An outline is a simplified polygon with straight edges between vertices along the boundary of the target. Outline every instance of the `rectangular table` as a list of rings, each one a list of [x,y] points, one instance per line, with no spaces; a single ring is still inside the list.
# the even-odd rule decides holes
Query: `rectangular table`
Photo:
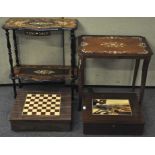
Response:
[[[141,36],[132,36],[96,35],[85,35],[79,37],[78,44],[78,49],[79,63],[78,67],[79,79],[79,109],[82,109],[83,117],[83,130],[85,134],[142,134],[143,130],[144,124],[143,116],[141,110],[140,105],[143,99],[148,67],[152,55],[152,51],[147,42],[145,38]],[[85,94],[84,90],[85,76],[86,60],[90,58],[99,59],[135,59],[136,61],[133,78],[132,87],[134,92],[135,84],[136,80],[140,62],[140,60],[143,60],[142,73],[140,91],[138,95],[134,93],[128,92],[130,93],[117,93],[117,94],[113,92],[109,94],[107,93],[96,94],[96,93],[89,94]],[[123,103],[125,105],[120,105]]]

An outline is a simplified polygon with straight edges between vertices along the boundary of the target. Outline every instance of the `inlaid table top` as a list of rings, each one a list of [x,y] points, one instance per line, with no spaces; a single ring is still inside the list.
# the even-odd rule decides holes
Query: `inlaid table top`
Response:
[[[100,36],[94,35],[96,36],[90,35],[86,36],[82,36],[80,37],[79,46],[79,54],[87,55],[89,56],[93,55],[106,56],[145,56],[153,54],[145,38],[140,36]]]
[[[3,26],[4,29],[9,29],[7,30],[11,29],[24,30],[24,29],[29,30],[44,30],[61,29],[69,29],[67,30],[76,29],[77,27],[77,21],[76,19],[62,18],[11,18],[7,20]]]

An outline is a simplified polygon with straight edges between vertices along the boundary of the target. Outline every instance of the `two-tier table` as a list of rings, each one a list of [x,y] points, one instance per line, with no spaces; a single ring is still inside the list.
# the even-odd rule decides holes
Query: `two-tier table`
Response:
[[[79,108],[83,110],[84,133],[89,134],[138,134],[142,133],[143,129],[144,123],[143,117],[140,109],[140,105],[143,99],[148,67],[152,54],[152,52],[145,38],[140,36],[122,36],[88,35],[86,36],[80,36],[78,42],[79,40],[79,49],[78,53],[79,57]],[[85,66],[87,58],[92,58],[127,59],[135,59],[136,61],[133,79],[132,84],[134,91],[137,74],[139,68],[139,64],[141,59],[143,60],[142,73],[140,91],[138,96],[135,92],[123,93],[84,93],[85,70]]]
[[[71,126],[71,96],[73,100],[74,92],[74,83],[76,78],[75,71],[76,70],[75,59],[76,46],[75,39],[75,31],[77,28],[77,20],[73,19],[63,18],[9,18],[3,26],[6,33],[8,51],[10,66],[11,77],[13,84],[14,95],[16,99],[16,102],[13,108],[10,119],[12,128],[14,130],[69,130]],[[40,65],[22,64],[19,57],[17,36],[17,31],[23,32],[26,35],[37,36],[45,36],[49,35],[54,31],[60,31],[62,35],[63,53],[62,51],[63,59],[63,65]],[[20,89],[17,92],[16,83],[16,79],[21,88],[24,82],[25,81],[44,82],[65,83],[66,79],[71,81],[71,91],[67,88],[60,89],[56,91],[48,90],[50,91],[44,91],[37,89],[32,91],[23,89],[25,90]],[[65,66],[65,49],[64,51],[65,42],[64,31],[70,31],[71,62],[71,66]],[[12,53],[11,45],[10,40],[10,31],[14,32],[13,33],[14,53]],[[15,54],[15,63],[13,58]]]

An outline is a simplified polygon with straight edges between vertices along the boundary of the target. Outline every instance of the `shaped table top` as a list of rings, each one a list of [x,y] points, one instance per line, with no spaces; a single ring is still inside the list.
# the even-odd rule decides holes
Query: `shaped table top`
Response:
[[[29,30],[40,31],[58,29],[65,29],[69,30],[76,29],[77,27],[77,21],[76,19],[62,18],[11,18],[7,20],[3,26],[3,29],[10,30]]]

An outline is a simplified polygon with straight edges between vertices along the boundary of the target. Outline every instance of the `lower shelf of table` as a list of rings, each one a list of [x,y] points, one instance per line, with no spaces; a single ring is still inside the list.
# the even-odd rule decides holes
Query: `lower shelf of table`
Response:
[[[70,80],[71,78],[71,68],[70,66],[54,65],[23,65],[19,66],[15,66],[14,68],[15,78],[18,78],[22,80],[37,81],[39,82],[46,81],[62,82],[66,80]],[[74,70],[75,74],[76,74],[76,69],[75,72]]]
[[[95,93],[91,94],[85,94],[83,98],[83,130],[84,134],[97,134],[95,135],[102,134],[108,134],[135,135],[139,135],[143,133],[144,125],[144,121],[143,116],[140,105],[138,104],[138,100],[136,94],[134,93]],[[101,101],[97,99],[101,99],[102,103],[102,104],[97,103],[98,105],[97,104],[98,108],[100,105],[101,109],[101,113],[94,113],[93,109],[94,103],[94,98],[95,100],[96,98],[98,102]],[[107,110],[109,112],[104,112]]]
[[[67,131],[71,130],[71,116],[71,100],[70,89],[67,88],[55,91],[38,91],[20,90],[18,93],[17,97],[16,102],[13,106],[13,108],[10,117],[10,121],[12,130],[17,131]]]

